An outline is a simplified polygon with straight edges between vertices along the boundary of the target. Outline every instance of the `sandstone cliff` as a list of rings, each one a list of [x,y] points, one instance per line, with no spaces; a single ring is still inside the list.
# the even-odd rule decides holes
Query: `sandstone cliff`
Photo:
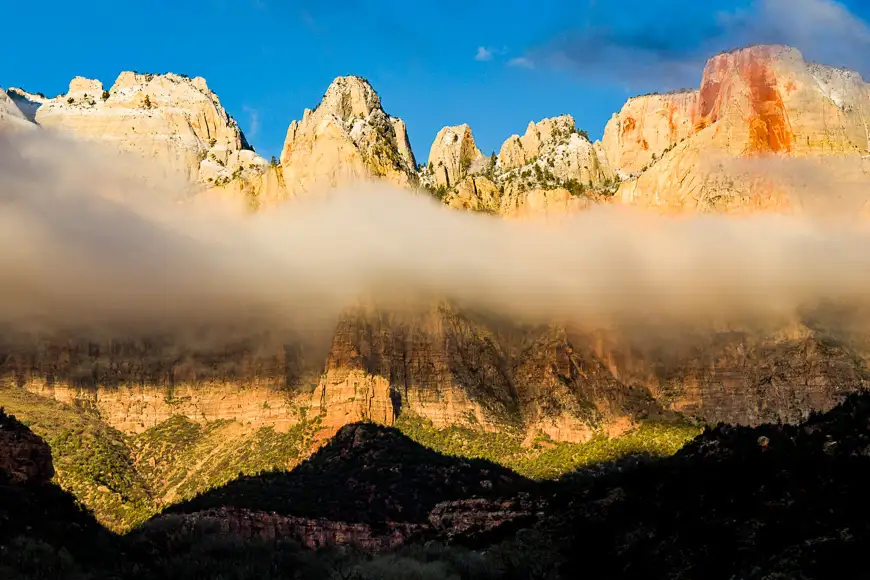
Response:
[[[620,170],[624,176],[636,174],[675,145],[694,134],[694,121],[696,117],[699,91],[689,91],[663,95],[657,94],[633,98],[628,101],[619,113],[615,114],[606,125],[601,145],[608,162],[611,166]]]
[[[404,122],[386,114],[381,105],[380,98],[368,82],[358,77],[351,76],[336,78],[326,92],[320,105],[314,110],[306,110],[301,121],[293,121],[290,125],[280,159],[287,196],[331,188],[361,180],[381,179],[401,186],[412,186],[417,180],[414,156],[410,147]]]
[[[800,163],[817,163],[825,172],[828,191],[842,183],[853,189],[864,189],[868,182],[862,156],[868,154],[868,116],[870,112],[870,88],[857,73],[820,65],[807,64],[798,50],[780,46],[756,46],[714,56],[705,67],[700,92],[679,95],[653,96],[632,100],[608,126],[603,148],[610,163],[631,175],[647,167],[637,178],[623,182],[618,193],[621,202],[650,206],[664,210],[741,211],[767,210],[796,211],[803,205],[794,198],[795,179],[784,179],[770,171],[756,171],[744,160],[756,158],[801,159]],[[864,194],[858,208],[867,201]]]
[[[258,175],[268,164],[250,148],[235,120],[226,113],[219,100],[200,76],[192,79],[176,74],[157,75],[122,72],[109,90],[105,90],[100,81],[76,77],[70,83],[68,93],[37,104],[35,119],[39,125],[83,138],[111,144],[122,150],[136,153],[172,168],[191,180],[203,183],[224,183],[241,176]],[[22,91],[18,93],[22,99],[28,96]]]

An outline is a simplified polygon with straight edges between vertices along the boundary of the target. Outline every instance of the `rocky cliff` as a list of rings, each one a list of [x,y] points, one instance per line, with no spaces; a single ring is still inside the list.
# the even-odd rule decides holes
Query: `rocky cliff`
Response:
[[[604,179],[605,173],[588,137],[577,129],[574,119],[569,114],[536,122],[530,122],[524,136],[513,135],[503,143],[498,156],[500,168],[506,173],[529,166],[539,161],[550,166],[555,176],[563,180],[574,179],[585,184],[591,182],[596,183]]]
[[[453,187],[464,177],[468,174],[473,164],[483,161],[484,157],[476,145],[470,127],[464,124],[456,127],[445,127],[440,130],[430,149],[428,164],[429,171],[433,173],[436,185],[443,187]]]
[[[497,157],[488,160],[474,148],[470,129],[465,126],[444,128],[433,143],[430,159],[438,159],[423,171],[424,182],[431,181],[446,204],[452,207],[516,218],[536,218],[562,215],[583,210],[600,197],[611,193],[614,176],[600,147],[592,144],[585,133],[577,129],[573,117],[566,115],[530,123],[524,136],[513,135],[504,142]],[[444,162],[445,155],[454,161]]]
[[[412,185],[416,179],[415,160],[408,141],[404,122],[385,114],[378,95],[367,81],[358,77],[351,76],[336,78],[325,93],[321,102],[313,111],[306,109],[302,120],[290,123],[280,160],[288,195],[327,189],[361,180],[381,179],[402,186]]]
[[[100,81],[78,77],[71,81],[67,92],[52,99],[37,99],[23,91],[17,91],[18,99],[28,102],[35,111],[34,118],[39,125],[85,139],[112,144],[121,150],[135,153],[158,162],[179,172],[188,179],[206,184],[228,182],[239,177],[260,174],[268,163],[251,150],[235,120],[229,116],[202,77],[190,78],[172,73],[161,75],[122,72],[110,88],[106,91]]]
[[[840,187],[858,190],[866,186],[867,178],[862,156],[868,153],[867,119],[870,114],[870,90],[858,73],[825,66],[807,64],[798,50],[781,46],[755,46],[713,56],[705,67],[700,91],[675,95],[643,97],[631,100],[609,124],[602,145],[610,163],[632,178],[622,183],[618,196],[621,202],[677,211],[799,211],[804,202],[795,198],[796,178],[786,179],[765,167],[746,160],[779,158],[800,160],[787,173],[800,173],[807,163],[817,163],[826,174],[826,189]],[[863,194],[855,209],[860,210],[867,197]]]
[[[613,115],[606,125],[601,143],[602,148],[608,162],[611,166],[619,169],[625,177],[639,173],[653,161],[685,139],[694,134],[699,91],[688,91],[662,95],[658,94],[643,96],[629,99],[620,112]]]

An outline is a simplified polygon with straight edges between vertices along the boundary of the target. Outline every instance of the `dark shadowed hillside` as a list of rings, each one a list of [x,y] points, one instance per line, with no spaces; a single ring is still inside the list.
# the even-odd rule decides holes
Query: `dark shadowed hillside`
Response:
[[[826,578],[841,567],[860,571],[870,533],[870,500],[865,487],[870,478],[870,394],[854,395],[828,413],[815,415],[802,425],[738,428],[721,425],[707,431],[673,457],[645,465],[628,472],[608,475],[566,492],[552,506],[557,515],[542,528],[548,537],[565,538],[563,573],[583,567],[599,578]]]
[[[469,461],[439,455],[407,439],[396,430],[371,424],[350,424],[316,454],[292,472],[242,478],[176,507],[126,537],[108,535],[67,495],[45,479],[47,471],[34,461],[43,445],[20,424],[4,417],[1,430],[4,462],[0,482],[0,534],[3,577],[18,578],[288,578],[457,578],[461,579],[530,578],[547,579],[576,578],[578,569],[592,578],[772,579],[860,578],[870,531],[870,498],[865,490],[870,477],[870,393],[859,393],[825,414],[815,414],[799,426],[766,425],[755,428],[720,426],[708,429],[673,457],[618,463],[607,469],[585,470],[557,482],[536,483],[481,460]],[[328,541],[311,544],[301,531]],[[18,475],[27,471],[38,475],[26,480]],[[188,526],[191,517],[202,525]]]
[[[398,430],[374,424],[358,423],[344,426],[331,441],[293,471],[276,472],[241,478],[167,510],[171,513],[191,512],[222,507],[231,507],[353,522],[376,523],[387,521],[422,522],[437,503],[467,498],[509,496],[532,487],[531,481],[489,461],[459,459],[437,453],[409,439]]]

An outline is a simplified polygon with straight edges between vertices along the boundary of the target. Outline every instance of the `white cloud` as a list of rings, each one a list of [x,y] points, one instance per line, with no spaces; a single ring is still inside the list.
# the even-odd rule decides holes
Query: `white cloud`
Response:
[[[674,11],[668,20],[622,26],[591,26],[564,31],[542,46],[528,52],[525,58],[533,65],[545,65],[620,84],[632,90],[658,90],[697,86],[706,60],[721,51],[754,44],[781,44],[798,48],[807,60],[853,69],[870,77],[870,64],[866,56],[870,51],[870,25],[839,0],[751,0],[742,8],[707,14],[714,19],[707,25],[696,27],[698,16]],[[524,66],[525,60],[514,58],[513,66]],[[668,0],[669,4],[676,5],[679,0]]]
[[[870,25],[850,11],[844,3],[833,0],[758,0],[755,14],[751,14],[741,23],[738,15],[735,28],[746,36],[746,40],[752,42],[777,42],[793,46],[803,51],[809,58],[830,64],[866,70],[866,56],[870,46]]]
[[[518,57],[511,59],[508,63],[508,65],[513,67],[529,69],[535,69],[535,62],[531,59],[527,57]]]
[[[493,52],[492,50],[482,46],[479,46],[475,58],[476,61],[483,62],[492,60],[493,56]]]

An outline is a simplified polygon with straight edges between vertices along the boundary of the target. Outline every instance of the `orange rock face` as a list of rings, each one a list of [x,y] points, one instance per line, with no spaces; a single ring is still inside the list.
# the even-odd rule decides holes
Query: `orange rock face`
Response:
[[[749,131],[746,153],[791,152],[794,138],[780,91],[777,76],[774,68],[776,59],[781,55],[777,47],[764,46],[715,56],[710,60],[705,68],[699,99],[699,118],[695,125],[696,132],[719,121],[744,93],[748,98],[748,112],[744,119]],[[788,81],[787,86],[796,88],[795,81]]]
[[[713,56],[706,65],[699,91],[682,97],[653,95],[630,100],[605,130],[604,148],[609,164],[624,176],[617,198],[624,203],[651,207],[663,211],[791,212],[804,205],[793,197],[809,187],[791,177],[760,169],[749,171],[739,160],[763,158],[796,158],[826,167],[825,183],[814,185],[820,195],[827,191],[855,188],[856,176],[870,186],[870,178],[852,169],[870,149],[870,86],[855,72],[806,63],[798,50],[782,46],[756,46]],[[650,157],[644,156],[644,140],[649,141]],[[837,164],[823,160],[836,155]]]

